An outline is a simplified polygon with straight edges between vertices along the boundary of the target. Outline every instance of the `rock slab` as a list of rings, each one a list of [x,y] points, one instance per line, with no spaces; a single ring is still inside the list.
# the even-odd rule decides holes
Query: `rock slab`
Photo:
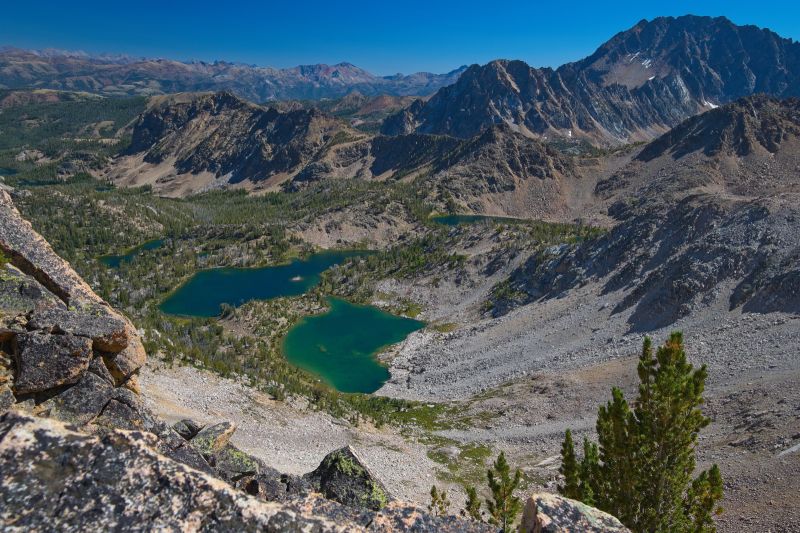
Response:
[[[590,533],[631,533],[628,529],[614,516],[577,501],[554,494],[542,493],[531,496],[526,502],[520,527],[520,531],[524,533],[569,533],[578,531]]]

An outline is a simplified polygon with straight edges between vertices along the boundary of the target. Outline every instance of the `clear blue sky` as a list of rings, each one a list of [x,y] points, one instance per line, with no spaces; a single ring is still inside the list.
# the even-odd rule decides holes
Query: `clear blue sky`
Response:
[[[464,64],[483,63],[496,58],[520,58],[535,66],[554,66],[586,56],[617,32],[628,28],[643,18],[680,14],[724,15],[738,24],[753,24],[771,29],[784,36],[800,41],[800,2],[759,0],[741,1],[589,1],[443,1],[338,1],[296,0],[251,2],[228,0],[210,2],[177,0],[118,2],[111,0],[97,2],[34,0],[7,0],[0,9],[0,44],[29,48],[57,48],[180,59],[225,60],[279,67],[294,66],[300,64],[350,62],[378,74],[421,71],[445,72]]]

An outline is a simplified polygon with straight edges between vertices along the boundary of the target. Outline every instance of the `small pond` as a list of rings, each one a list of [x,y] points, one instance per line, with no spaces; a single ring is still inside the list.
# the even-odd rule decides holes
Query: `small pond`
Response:
[[[128,251],[124,254],[118,255],[108,255],[100,257],[99,260],[105,265],[112,268],[118,268],[122,263],[131,261],[135,256],[144,251],[152,250],[160,248],[164,243],[163,239],[155,239],[133,248]]]

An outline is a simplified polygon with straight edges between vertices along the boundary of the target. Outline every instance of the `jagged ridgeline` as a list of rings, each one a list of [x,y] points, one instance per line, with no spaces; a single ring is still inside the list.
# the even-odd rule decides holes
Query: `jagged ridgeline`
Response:
[[[649,140],[691,116],[751,94],[765,93],[780,97],[800,96],[800,43],[754,26],[738,26],[725,18],[684,16],[643,20],[632,28],[616,35],[587,58],[556,68],[534,68],[521,61],[500,60],[469,67],[453,85],[441,89],[426,102],[420,101],[386,120],[383,131],[391,135],[412,131],[470,137],[495,123],[507,123],[519,131],[552,137],[579,137],[602,146]]]

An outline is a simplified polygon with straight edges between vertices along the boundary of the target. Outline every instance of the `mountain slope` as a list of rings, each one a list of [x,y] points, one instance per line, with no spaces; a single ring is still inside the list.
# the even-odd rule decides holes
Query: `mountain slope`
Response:
[[[373,136],[353,130],[343,122],[316,109],[294,108],[284,112],[251,104],[228,93],[156,97],[133,126],[132,139],[125,156],[116,160],[104,176],[123,186],[151,185],[159,195],[181,196],[213,188],[238,187],[273,190],[283,187],[296,190],[312,182],[333,178],[354,178],[374,180],[407,180],[421,177],[425,192],[432,201],[454,203],[460,209],[518,216],[567,217],[571,184],[577,182],[577,173],[571,160],[539,141],[522,135],[503,125],[491,128],[473,139],[465,140],[449,136],[414,134],[395,136]]]
[[[763,92],[782,97],[800,95],[800,43],[785,39],[766,29],[735,25],[725,18],[684,16],[677,18],[665,17],[639,23],[630,29],[617,35],[584,60],[564,65],[555,70],[533,68],[521,61],[498,60],[483,66],[474,65],[468,68],[454,85],[442,88],[425,103],[420,102],[386,120],[383,131],[389,135],[412,131],[470,137],[491,125],[503,122],[526,133],[547,136],[580,137],[600,144],[617,144],[651,139],[691,116],[746,95]]]
[[[266,186],[277,186],[306,165],[326,146],[354,135],[345,124],[314,109],[280,112],[273,108],[264,108],[251,104],[228,93],[184,95],[156,99],[134,125],[131,143],[125,157],[109,170],[107,177],[123,185],[152,185],[160,194],[179,195],[202,190],[208,187],[261,182]]]
[[[279,69],[224,62],[183,62],[165,59],[137,59],[125,57],[96,56],[53,50],[38,51],[6,48],[0,50],[0,88],[43,88],[90,92],[114,96],[131,95],[151,95],[181,92],[212,91],[228,90],[241,97],[258,102],[276,99],[313,99],[341,97],[354,90],[369,96],[384,94],[399,96],[431,94],[441,87],[453,83],[464,69],[460,68],[445,74],[417,73],[409,75],[376,76],[349,63],[330,65],[318,64]]]
[[[731,310],[741,308],[749,312],[800,312],[800,207],[800,100],[781,101],[755,95],[692,118],[643,148],[630,164],[597,186],[598,196],[614,202],[608,212],[619,222],[608,234],[595,241],[548,256],[532,257],[509,281],[516,293],[516,302],[500,302],[495,311],[500,315],[521,303],[555,297],[590,280],[602,280],[605,294],[622,293],[613,313],[633,310],[628,320],[632,331],[646,331],[666,326],[723,299]]]

